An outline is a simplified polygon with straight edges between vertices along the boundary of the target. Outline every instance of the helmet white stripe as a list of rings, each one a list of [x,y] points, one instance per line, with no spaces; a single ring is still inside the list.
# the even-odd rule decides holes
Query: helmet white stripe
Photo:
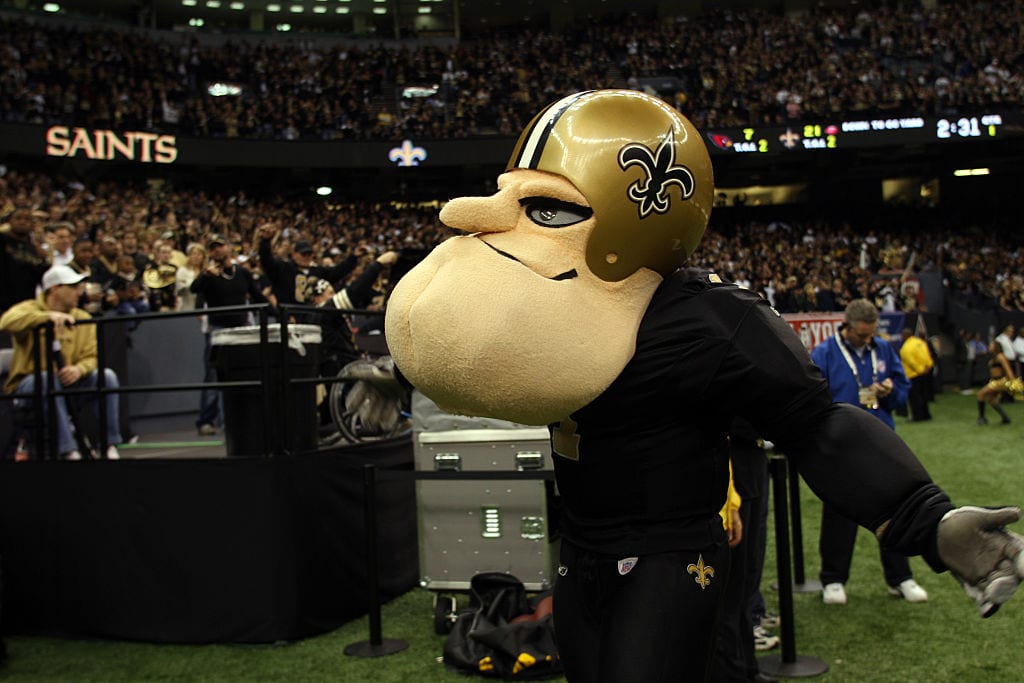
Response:
[[[521,149],[517,158],[512,166],[520,168],[534,168],[538,165],[547,139],[555,124],[563,112],[577,100],[594,91],[584,91],[567,96],[549,106],[537,119]]]

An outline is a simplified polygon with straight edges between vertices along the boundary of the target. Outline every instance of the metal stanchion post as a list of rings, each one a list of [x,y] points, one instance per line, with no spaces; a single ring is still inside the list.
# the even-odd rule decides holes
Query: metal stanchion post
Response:
[[[819,675],[828,671],[828,665],[820,658],[796,654],[795,630],[793,608],[789,526],[787,508],[786,457],[779,455],[771,455],[769,460],[773,489],[777,562],[782,654],[765,656],[759,659],[759,668],[766,674],[784,677],[810,677]]]
[[[805,576],[804,564],[801,506],[800,501],[800,477],[796,467],[789,467],[789,492],[791,517],[793,564],[793,590],[797,593],[819,593],[822,589],[821,582],[815,579],[807,580]]]
[[[377,555],[376,492],[376,468],[371,464],[366,464],[363,471],[366,548],[366,563],[368,587],[368,609],[370,640],[349,644],[344,650],[345,654],[362,657],[373,657],[389,655],[406,649],[408,645],[407,641],[392,639],[382,639]]]

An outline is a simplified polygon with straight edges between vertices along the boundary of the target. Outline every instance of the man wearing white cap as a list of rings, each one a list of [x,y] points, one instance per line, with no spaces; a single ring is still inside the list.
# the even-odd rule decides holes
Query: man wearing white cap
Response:
[[[76,325],[77,321],[90,319],[91,315],[76,306],[84,288],[85,276],[64,265],[56,265],[47,270],[41,280],[42,295],[15,304],[0,317],[0,329],[10,333],[14,343],[14,353],[8,381],[3,389],[7,392],[32,397],[35,387],[35,337],[33,330],[38,326],[52,321],[54,328],[56,365],[56,379],[63,388],[84,388],[97,386],[98,364],[96,332],[94,325]],[[77,461],[83,457],[76,445],[65,397],[56,398],[57,444],[60,457]],[[120,457],[115,445],[122,442],[119,430],[117,393],[106,394],[108,460]],[[106,387],[119,387],[117,375],[111,369],[104,369]],[[48,384],[46,369],[42,374],[44,395]]]

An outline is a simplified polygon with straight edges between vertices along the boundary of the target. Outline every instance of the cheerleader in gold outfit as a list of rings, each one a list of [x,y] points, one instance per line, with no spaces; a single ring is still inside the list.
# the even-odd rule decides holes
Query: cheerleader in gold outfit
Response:
[[[988,424],[985,415],[986,402],[1001,416],[1001,424],[1009,424],[1011,420],[1000,405],[999,401],[1003,394],[1011,394],[1018,399],[1024,391],[1024,382],[1019,378],[1015,377],[1008,360],[997,342],[993,341],[989,345],[990,358],[989,363],[990,378],[987,384],[981,388],[977,394],[978,415],[977,424],[982,425]]]

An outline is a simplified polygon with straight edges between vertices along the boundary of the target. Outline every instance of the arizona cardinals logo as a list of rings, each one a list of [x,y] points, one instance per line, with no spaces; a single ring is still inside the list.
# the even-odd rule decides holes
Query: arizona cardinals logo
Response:
[[[687,167],[675,164],[675,155],[674,132],[670,126],[654,155],[645,145],[638,143],[631,143],[623,147],[619,153],[619,165],[625,171],[630,165],[638,165],[646,172],[646,178],[634,182],[627,190],[628,197],[638,204],[640,217],[645,218],[652,213],[665,214],[671,206],[666,190],[672,185],[678,185],[684,200],[689,198],[694,192],[695,184],[694,176]]]
[[[733,142],[730,137],[722,134],[712,133],[707,133],[707,136],[716,147],[725,150],[732,148]]]

